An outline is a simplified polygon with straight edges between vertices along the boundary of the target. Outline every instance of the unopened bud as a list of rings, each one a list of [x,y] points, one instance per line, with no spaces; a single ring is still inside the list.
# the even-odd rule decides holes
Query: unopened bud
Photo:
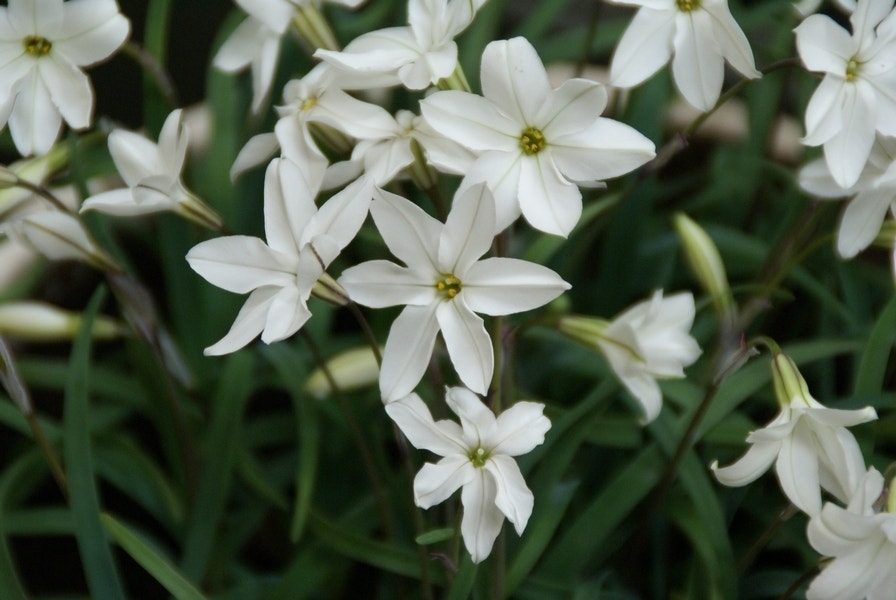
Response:
[[[71,340],[76,336],[81,322],[81,313],[68,311],[46,303],[33,301],[0,303],[0,335],[12,337],[32,342],[54,342]],[[123,326],[117,321],[109,317],[97,316],[94,321],[91,334],[94,339],[110,339],[118,337],[123,334]]]
[[[324,272],[315,283],[311,292],[314,296],[338,306],[345,306],[350,300],[348,293],[336,280],[331,277],[328,273]]]
[[[717,248],[711,238],[698,224],[682,213],[677,213],[673,219],[675,227],[681,240],[686,259],[696,279],[710,297],[719,316],[727,320],[731,318],[733,302],[730,287],[722,260]]]
[[[775,395],[780,407],[785,408],[791,405],[792,400],[799,398],[808,406],[814,402],[805,380],[790,357],[782,353],[775,353],[771,362],[772,378]]]
[[[558,322],[558,330],[564,335],[589,347],[595,348],[599,348],[598,341],[602,339],[609,322],[599,318],[576,315],[567,315],[560,318]]]
[[[351,391],[375,385],[379,376],[379,368],[375,355],[368,345],[347,350],[336,355],[325,363],[327,371],[340,391]],[[305,391],[318,398],[322,398],[333,392],[327,373],[321,368],[316,368],[305,383]]]

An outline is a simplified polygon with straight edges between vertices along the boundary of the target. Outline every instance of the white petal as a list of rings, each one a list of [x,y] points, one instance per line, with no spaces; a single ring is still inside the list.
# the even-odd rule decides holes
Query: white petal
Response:
[[[235,293],[245,293],[263,286],[277,286],[294,285],[295,275],[285,257],[273,251],[260,239],[247,236],[227,236],[206,241],[194,246],[188,253],[186,258],[191,267],[200,275],[214,285]]]
[[[311,227],[312,235],[326,234],[336,242],[340,250],[349,244],[355,236],[366,219],[374,191],[373,181],[369,178],[365,177],[357,180],[329,199],[320,207]]]
[[[828,141],[843,129],[843,114],[841,109],[846,88],[851,85],[840,76],[826,76],[823,80],[810,99],[805,112],[806,136],[801,140],[803,144],[811,146],[818,146]]]
[[[117,3],[113,0],[80,0],[76,2],[67,2],[63,7],[64,19],[63,30],[59,37],[51,38],[54,46],[53,51],[58,51],[74,64],[82,67],[91,65],[107,58],[124,43],[130,32],[130,21],[119,13]]]
[[[27,77],[18,84],[19,90],[9,117],[8,125],[16,147],[23,156],[34,154],[45,155],[57,140],[62,124],[61,114],[51,100],[50,94],[35,69]]]
[[[261,21],[269,28],[281,34],[284,33],[289,26],[296,10],[295,3],[290,1],[274,0],[234,0],[238,5],[251,16]]]
[[[380,308],[402,304],[417,305],[429,305],[437,302],[437,294],[434,277],[430,279],[423,278],[420,273],[384,260],[372,260],[346,269],[338,279],[339,284],[344,287],[353,301],[372,308]]]
[[[470,187],[455,196],[450,213],[440,236],[438,255],[438,264],[441,268],[462,278],[472,264],[489,250],[494,239],[495,221],[495,208],[492,194],[483,182]]]
[[[655,157],[655,147],[652,141],[630,126],[610,119],[598,118],[593,125],[575,133],[559,137],[550,143],[549,150],[554,162],[561,174],[572,181],[581,182],[598,181],[615,177],[628,173]]]
[[[384,349],[379,384],[382,397],[387,402],[403,397],[410,393],[419,382],[428,366],[432,353],[438,328],[435,312],[438,303],[426,306],[406,306],[393,323]]]
[[[230,178],[232,182],[243,173],[251,169],[267,162],[275,156],[280,147],[278,139],[275,133],[271,132],[257,135],[250,138],[243,148],[239,152],[230,170]]]
[[[830,427],[845,427],[852,426],[868,422],[877,419],[877,413],[873,407],[868,406],[862,409],[846,410],[825,408],[809,409],[806,414],[812,420]]]
[[[205,355],[221,355],[233,352],[240,349],[250,342],[262,332],[270,305],[280,288],[276,287],[263,287],[254,291],[247,299],[234,321],[228,333],[219,341],[215,344],[206,348],[204,352]]]
[[[822,199],[838,199],[853,195],[856,190],[855,186],[848,189],[841,188],[834,180],[823,157],[809,162],[800,169],[798,176],[800,188],[807,193]]]
[[[847,31],[833,21],[830,17],[823,15],[812,15],[804,20],[795,30],[797,48],[803,63],[807,70],[845,75],[847,63],[855,53],[857,49],[855,43]]]
[[[855,84],[844,86],[844,94],[842,107],[843,121],[842,129],[824,144],[824,155],[832,175],[837,183],[842,187],[849,187],[856,182],[869,156],[875,138],[874,99],[860,81]]]
[[[571,287],[553,271],[540,265],[518,259],[502,258],[490,258],[475,263],[467,273],[462,283],[465,302],[472,311],[495,316],[527,311],[546,304]]]
[[[138,184],[143,179],[159,171],[158,162],[158,149],[157,145],[141,135],[120,129],[115,129],[109,135],[108,142],[109,150],[118,171],[125,183],[132,187]]]
[[[306,228],[318,210],[313,200],[317,190],[311,189],[303,168],[287,159],[273,159],[266,170],[264,184],[264,215],[266,240],[272,249],[288,256],[297,256],[299,252],[300,242]]]
[[[390,418],[395,422],[410,442],[415,448],[428,450],[441,456],[460,455],[465,456],[467,450],[463,443],[463,434],[461,428],[454,422],[443,420],[435,422],[428,407],[417,394],[412,393],[405,397],[386,404],[385,409]]]
[[[295,286],[285,286],[274,296],[267,314],[265,325],[261,338],[264,343],[269,344],[286,339],[291,336],[303,326],[311,318],[311,313],[307,307],[305,300],[301,296],[301,291]]]
[[[580,79],[569,79],[558,88],[550,93],[546,103],[542,106],[535,121],[544,134],[550,145],[557,137],[578,132],[592,124],[599,117],[607,102],[607,93],[605,88],[596,82]]]
[[[93,112],[93,92],[88,77],[76,67],[67,61],[58,58],[52,53],[38,61],[40,75],[54,103],[67,123],[73,128],[82,129],[90,126]]]
[[[419,269],[424,272],[429,270],[436,274],[438,255],[438,243],[443,225],[420,208],[406,199],[382,190],[373,201],[370,207],[370,212],[384,241],[393,255],[413,269]]]
[[[842,215],[837,235],[837,250],[841,257],[848,259],[853,257],[868,246],[874,239],[880,229],[892,200],[892,192],[887,190],[872,190],[862,191],[848,203]]]
[[[466,188],[481,182],[486,182],[494,197],[496,214],[495,225],[495,233],[499,232],[506,228],[520,216],[520,206],[518,197],[523,156],[519,151],[510,152],[490,151],[481,155],[473,164],[462,181],[457,193],[462,193]]]
[[[473,562],[478,563],[487,558],[500,531],[503,524],[504,516],[495,503],[495,498],[497,491],[492,477],[486,475],[483,469],[475,469],[475,476],[462,488],[462,501],[464,508],[461,526],[462,535],[466,549],[470,554]]]
[[[621,373],[617,371],[617,375],[621,382],[643,409],[644,415],[638,419],[642,425],[652,422],[662,410],[662,393],[655,379],[647,373],[636,371]]]
[[[159,134],[158,154],[159,158],[159,172],[177,180],[181,175],[185,161],[189,138],[188,132],[182,123],[182,110],[178,109],[171,112],[166,119]]]
[[[729,486],[739,487],[749,484],[765,473],[777,457],[780,445],[775,443],[756,443],[751,445],[745,454],[734,463],[726,467],[718,467],[718,462],[713,462],[710,468],[720,483]]]
[[[550,422],[543,414],[544,404],[526,401],[519,401],[498,416],[494,440],[488,440],[492,445],[492,453],[516,456],[528,453],[544,441],[544,436],[551,426]]]
[[[726,3],[712,3],[708,2],[703,6],[712,19],[714,36],[719,44],[722,54],[732,67],[748,78],[757,78],[761,76],[760,72],[756,70],[753,55],[748,41],[744,33],[731,14]]]
[[[810,430],[806,427],[799,426],[794,428],[792,435],[783,439],[776,463],[776,471],[783,493],[801,510],[811,516],[818,514],[821,509],[821,503],[818,470],[818,462]]]
[[[451,361],[461,381],[474,392],[484,395],[488,389],[494,369],[494,352],[490,338],[484,327],[484,321],[463,304],[463,292],[451,300],[438,303],[436,315]]]
[[[675,29],[675,19],[677,10],[667,10],[659,11],[648,8],[642,8],[637,13],[620,40],[613,55],[611,66],[611,85],[625,88],[635,86],[646,80],[668,62],[672,54],[673,46],[672,42]]]
[[[718,99],[722,86],[724,71],[724,63],[718,43],[713,35],[711,17],[704,11],[697,10],[679,14],[677,18],[677,27],[674,39],[675,54],[672,63],[674,80],[683,97],[692,105],[705,112],[711,109]]]
[[[427,123],[437,132],[475,151],[496,150],[519,152],[520,135],[526,127],[525,122],[513,120],[502,112],[489,100],[475,95],[458,91],[451,90],[435,93],[420,102],[421,112]]]
[[[420,507],[426,509],[445,500],[460,487],[466,485],[477,476],[476,470],[465,455],[453,454],[442,459],[436,464],[427,463],[420,470],[414,480],[414,488],[415,504]]]
[[[452,387],[447,389],[445,399],[448,406],[460,419],[466,444],[471,450],[487,445],[489,440],[493,439],[497,424],[494,414],[485,404],[478,395],[463,387]]]
[[[521,211],[527,222],[535,228],[545,232],[566,237],[578,222],[582,209],[581,193],[578,187],[567,180],[561,175],[551,157],[550,152],[543,151],[532,157],[523,157],[521,161],[519,185],[519,202]]]
[[[359,100],[338,89],[329,89],[318,100],[310,115],[309,120],[326,124],[359,139],[379,139],[391,135],[394,131],[394,120],[390,114],[380,106]]]
[[[536,124],[535,119],[543,105],[547,102],[551,89],[545,69],[534,47],[525,38],[517,37],[509,40],[493,41],[486,46],[481,58],[481,81],[484,96],[512,118],[516,123],[524,125]]]
[[[261,29],[264,25],[259,21],[249,16],[239,24],[219,49],[212,61],[213,66],[225,72],[233,73],[243,70],[251,64],[258,49],[257,43]]]
[[[81,207],[80,211],[94,210],[116,216],[137,216],[156,212],[157,207],[144,205],[136,203],[129,188],[125,188],[101,193],[90,197],[84,201]]]
[[[493,456],[488,460],[483,468],[490,473],[496,486],[495,504],[514,526],[518,535],[522,535],[532,511],[534,504],[534,498],[523,477],[515,460],[509,456],[499,454]]]

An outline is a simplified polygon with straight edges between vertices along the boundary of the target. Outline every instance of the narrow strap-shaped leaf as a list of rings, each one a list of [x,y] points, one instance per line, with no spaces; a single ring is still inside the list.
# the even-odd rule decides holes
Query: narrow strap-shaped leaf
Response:
[[[854,390],[854,395],[866,395],[877,394],[881,392],[885,373],[896,337],[896,296],[895,294],[882,311],[872,329],[860,359],[855,381]]]
[[[94,473],[92,449],[89,428],[88,375],[90,366],[91,338],[92,323],[105,296],[105,288],[100,288],[93,296],[86,310],[73,347],[68,380],[66,387],[63,429],[63,453],[68,484],[69,500],[76,526],[75,535],[81,557],[88,586],[92,597],[112,600],[125,598],[113,556],[100,520],[100,508]]]
[[[6,525],[11,521],[9,511],[11,502],[23,486],[23,479],[33,478],[35,472],[40,471],[44,461],[40,452],[36,448],[15,460],[7,464],[0,478],[0,589],[3,593],[3,597],[12,600],[26,600],[27,596],[18,576],[17,570],[6,540]]]
[[[103,513],[101,517],[102,524],[121,547],[171,594],[178,600],[204,600],[204,596],[168,560],[157,553],[136,534],[108,513]]]

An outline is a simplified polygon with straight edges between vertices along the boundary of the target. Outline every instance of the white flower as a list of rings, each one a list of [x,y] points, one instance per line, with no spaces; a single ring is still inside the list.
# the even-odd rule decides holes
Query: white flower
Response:
[[[615,3],[641,6],[616,48],[611,65],[611,85],[626,88],[642,83],[672,59],[672,73],[676,85],[687,102],[703,111],[708,111],[716,104],[722,88],[725,60],[746,78],[757,78],[762,75],[756,70],[749,42],[731,14],[726,0],[610,0]]]
[[[415,448],[427,449],[443,457],[437,464],[426,463],[414,479],[415,504],[425,509],[445,500],[462,486],[461,500],[464,508],[461,529],[464,544],[476,564],[488,557],[506,516],[521,536],[533,509],[534,500],[513,457],[527,453],[543,442],[551,423],[543,414],[543,404],[523,401],[518,402],[497,417],[469,390],[457,387],[446,390],[446,403],[460,419],[461,426],[446,420],[434,421],[425,403],[415,393],[386,405],[386,410]]]
[[[856,439],[844,428],[877,419],[876,411],[870,407],[858,410],[827,409],[810,395],[805,381],[790,358],[780,353],[774,356],[772,364],[774,386],[781,412],[765,427],[749,434],[747,441],[752,445],[745,455],[732,465],[720,469],[716,460],[710,466],[720,483],[731,486],[743,486],[758,478],[774,463],[782,490],[793,504],[810,516],[817,515],[821,509],[820,488],[826,490],[842,501],[848,500],[856,490],[865,467]]]
[[[593,318],[571,316],[562,318],[559,327],[561,332],[589,346],[594,346],[604,354],[615,374],[644,410],[643,423],[648,423],[656,418],[662,408],[662,393],[656,380],[664,378],[684,378],[683,368],[693,363],[699,356],[701,351],[695,339],[689,334],[695,315],[694,298],[688,291],[663,298],[662,291],[658,289],[650,299],[634,305],[609,322]]]
[[[301,328],[311,315],[306,305],[313,287],[330,263],[353,238],[366,217],[374,186],[366,179],[359,180],[317,208],[313,201],[318,189],[309,186],[307,174],[298,166],[285,159],[275,159],[268,167],[265,180],[265,227],[267,242],[248,236],[229,236],[202,242],[189,251],[186,258],[193,269],[212,284],[235,293],[251,293],[227,335],[204,352],[208,355],[226,354],[242,348],[260,333],[262,341],[268,344],[289,337]]]
[[[462,382],[476,393],[485,394],[493,373],[494,359],[491,341],[477,312],[495,316],[530,310],[549,302],[570,287],[557,274],[543,266],[511,258],[478,259],[490,249],[494,235],[494,203],[485,185],[478,185],[455,197],[452,209],[444,225],[404,198],[380,190],[371,205],[371,214],[387,246],[407,267],[382,260],[369,261],[346,270],[338,280],[355,302],[375,308],[407,304],[392,326],[385,346],[379,388],[385,401],[395,400],[409,394],[420,380],[430,360],[437,333],[441,330],[451,360]]]
[[[130,31],[129,21],[120,14],[115,0],[81,0],[77,2],[64,2],[60,0],[10,0],[8,7],[0,7],[0,124],[8,124],[17,149],[23,155],[47,153],[58,137],[63,119],[74,129],[88,128],[92,120],[94,98],[89,79],[80,69],[108,58],[124,42]]]
[[[896,216],[896,138],[878,135],[864,168],[856,182],[849,188],[841,188],[834,179],[824,158],[812,161],[800,170],[799,177],[800,186],[809,193],[824,199],[838,199],[851,196],[841,216],[836,243],[839,256],[848,259],[854,257],[874,240],[879,231],[888,211]]]
[[[486,0],[408,0],[408,26],[383,29],[363,34],[350,43],[340,52],[317,50],[314,55],[330,64],[353,74],[355,89],[383,87],[401,84],[412,90],[424,89],[453,74],[457,65],[457,46],[453,39],[471,24],[477,10],[484,4]]]
[[[483,52],[481,70],[483,97],[459,91],[439,92],[420,102],[423,116],[437,132],[471,149],[479,155],[466,176],[462,187],[486,181],[495,196],[497,214],[496,231],[503,230],[522,213],[533,227],[549,233],[567,236],[578,221],[582,209],[581,194],[577,184],[594,185],[601,180],[622,175],[645,163],[655,155],[653,143],[630,126],[599,116],[608,101],[605,89],[596,82],[573,78],[555,90],[551,88],[545,69],[534,48],[523,38],[491,42]]]
[[[828,16],[810,15],[795,31],[800,56],[807,70],[826,73],[824,78],[810,100],[806,110],[806,135],[802,143],[811,146],[823,145],[825,159],[835,181],[845,189],[855,184],[868,158],[877,132],[886,135],[896,135],[896,27],[892,0],[861,0],[850,19],[853,31],[851,36]]]
[[[174,110],[167,118],[160,133],[158,146],[141,134],[118,129],[110,133],[108,143],[111,156],[121,176],[128,188],[108,191],[93,196],[84,201],[81,210],[96,210],[117,216],[132,216],[148,214],[167,210],[174,211],[214,230],[222,226],[221,218],[209,207],[184,186],[181,179],[188,143],[188,134],[182,123],[182,110]]]
[[[896,588],[896,507],[894,490],[891,482],[887,493],[884,488],[884,479],[878,471],[871,467],[860,482],[846,509],[827,502],[818,515],[812,517],[806,530],[810,544],[824,556],[833,557],[809,586],[806,596],[808,600],[890,600]],[[880,513],[877,506],[888,492],[885,511]]]
[[[6,223],[0,231],[14,241],[28,246],[51,260],[76,260],[84,262],[100,270],[116,272],[121,271],[115,262],[93,239],[79,219],[68,213],[57,210],[46,210],[31,213]]]

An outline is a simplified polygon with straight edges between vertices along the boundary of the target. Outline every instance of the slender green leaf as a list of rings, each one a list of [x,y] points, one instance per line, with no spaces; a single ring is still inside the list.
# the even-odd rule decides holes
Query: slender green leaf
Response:
[[[896,296],[895,294],[882,311],[872,329],[861,356],[853,390],[855,395],[876,394],[882,391],[886,370],[896,338]]]

